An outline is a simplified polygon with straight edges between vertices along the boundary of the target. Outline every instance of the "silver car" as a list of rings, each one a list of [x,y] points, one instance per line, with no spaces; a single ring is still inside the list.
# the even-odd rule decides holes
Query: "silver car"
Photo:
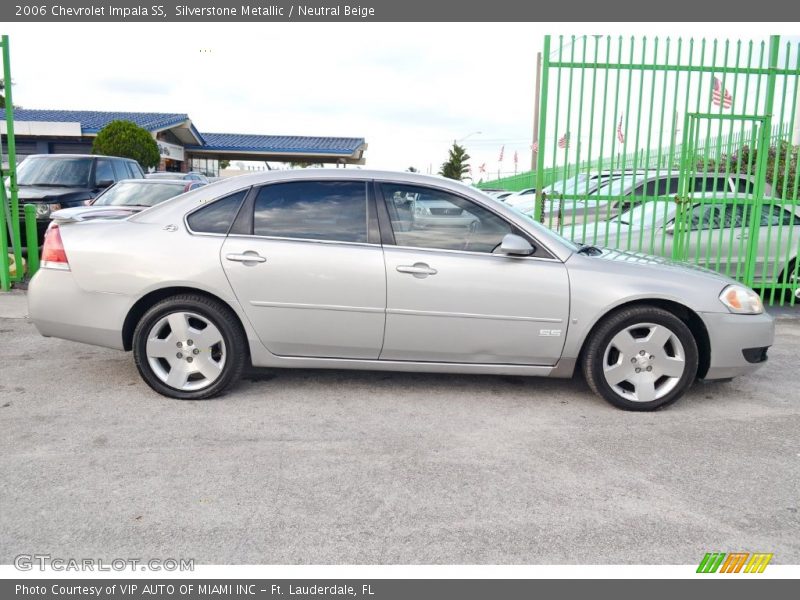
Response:
[[[83,220],[75,213],[49,229],[40,270],[28,286],[29,314],[41,334],[131,351],[144,381],[159,393],[179,399],[203,399],[222,393],[238,379],[245,366],[384,370],[570,377],[580,367],[592,389],[620,409],[651,410],[675,402],[697,378],[720,379],[748,373],[761,366],[773,341],[773,323],[755,292],[722,275],[648,256],[578,246],[478,191],[447,179],[415,174],[342,169],[276,171],[231,178],[182,195],[122,220]],[[442,198],[475,217],[478,225],[413,228],[414,213],[393,200],[420,196]]]

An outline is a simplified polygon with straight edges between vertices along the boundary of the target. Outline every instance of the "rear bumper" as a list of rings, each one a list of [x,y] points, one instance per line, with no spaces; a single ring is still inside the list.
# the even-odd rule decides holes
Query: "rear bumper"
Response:
[[[729,378],[753,372],[766,362],[766,351],[774,343],[774,322],[772,317],[765,313],[758,315],[741,315],[726,313],[701,313],[700,316],[703,320],[709,335],[711,352],[709,369],[704,379],[718,379]]]
[[[130,299],[124,295],[87,291],[82,289],[77,285],[71,272],[42,268],[36,274],[30,282],[27,295],[28,301],[29,317],[37,329],[43,336],[61,338],[84,343],[123,350],[122,327]]]

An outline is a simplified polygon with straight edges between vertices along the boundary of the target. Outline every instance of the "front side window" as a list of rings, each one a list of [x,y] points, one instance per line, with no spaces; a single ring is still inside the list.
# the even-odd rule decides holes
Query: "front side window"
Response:
[[[266,185],[260,189],[254,203],[253,224],[253,235],[301,239],[362,243],[368,242],[366,181],[303,181]]]
[[[227,234],[248,190],[242,190],[218,200],[194,212],[187,217],[188,224],[192,231],[200,233]]]
[[[382,187],[390,218],[396,244],[402,246],[435,249],[457,250],[490,253],[499,245],[505,235],[512,232],[512,226],[492,212],[464,198],[437,189],[401,184],[383,183]]]

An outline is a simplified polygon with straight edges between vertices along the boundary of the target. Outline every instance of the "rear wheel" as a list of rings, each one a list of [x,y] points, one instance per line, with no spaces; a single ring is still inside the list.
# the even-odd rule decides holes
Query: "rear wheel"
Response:
[[[223,303],[200,295],[186,294],[165,299],[155,305],[144,314],[134,331],[133,348],[136,365],[142,377],[151,388],[166,396],[179,399],[206,399],[220,394],[240,377],[247,359],[247,346],[245,337],[233,312]]]
[[[682,396],[695,379],[698,367],[698,350],[693,336],[687,325],[671,312],[652,306],[636,306],[619,311],[606,318],[590,336],[583,358],[583,368],[587,382],[593,391],[618,408],[635,411],[650,411],[669,405]]]

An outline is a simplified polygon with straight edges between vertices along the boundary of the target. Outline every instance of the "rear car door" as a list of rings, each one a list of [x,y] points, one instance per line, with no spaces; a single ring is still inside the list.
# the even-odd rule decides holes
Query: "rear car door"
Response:
[[[492,253],[507,233],[526,235],[499,215],[471,199],[438,188],[385,181],[378,184],[379,211],[384,242],[387,294],[386,326],[381,360],[426,361],[463,363],[553,365],[561,355],[569,311],[569,288],[566,266],[541,247],[531,257],[514,257]],[[425,198],[422,208],[415,205],[415,198]],[[436,214],[427,214],[431,207],[437,208]]]
[[[266,348],[275,355],[288,356],[365,359],[378,359],[383,338],[386,300],[386,279],[374,203],[368,192],[370,182],[351,180],[299,180],[267,184],[252,190],[222,247],[221,262],[237,298]]]

